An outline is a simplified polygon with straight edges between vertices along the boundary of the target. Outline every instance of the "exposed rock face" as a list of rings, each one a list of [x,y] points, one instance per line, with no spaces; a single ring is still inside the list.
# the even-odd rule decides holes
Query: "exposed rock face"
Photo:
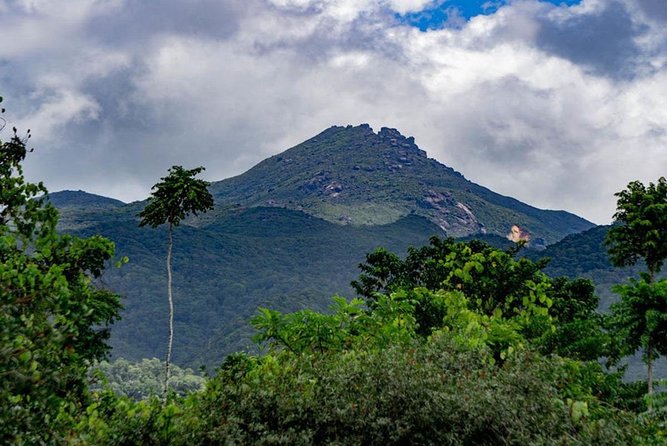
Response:
[[[527,230],[523,229],[516,225],[513,225],[510,230],[506,237],[510,240],[516,243],[521,241],[526,242],[530,241],[532,237],[530,233]]]
[[[427,159],[426,151],[420,149],[415,143],[414,137],[405,137],[397,130],[392,128],[382,127],[377,136],[377,144],[392,148],[384,152],[383,157],[385,158],[384,163],[390,171],[396,171],[401,169],[405,166],[411,166],[418,158]]]
[[[392,128],[382,127],[378,134],[379,141],[383,143],[388,143],[393,147],[399,148],[402,156],[404,156],[407,162],[409,155],[423,157],[421,158],[426,158],[427,156],[425,151],[420,149],[415,143],[414,137],[405,137],[396,129]]]
[[[449,192],[438,192],[429,188],[424,194],[424,199],[419,202],[419,206],[429,211],[436,223],[446,232],[453,235],[463,235],[481,232],[485,232],[484,225],[479,222],[477,218],[467,205],[457,201]]]
[[[321,192],[326,189],[327,184],[331,182],[331,174],[320,170],[313,176],[301,185],[301,189],[305,192]]]
[[[332,181],[332,182],[325,186],[324,190],[325,192],[326,193],[332,197],[336,197],[343,191],[343,187],[340,182],[336,181]]]

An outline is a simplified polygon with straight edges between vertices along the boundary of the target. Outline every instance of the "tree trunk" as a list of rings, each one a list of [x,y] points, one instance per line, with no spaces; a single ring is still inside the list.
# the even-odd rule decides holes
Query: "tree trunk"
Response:
[[[167,268],[168,286],[169,318],[169,328],[168,345],[165,366],[165,374],[163,394],[163,399],[166,404],[167,398],[170,373],[171,357],[172,353],[173,337],[174,308],[172,290],[172,278],[171,263],[173,240],[173,228],[172,224],[169,224],[168,237]]]
[[[647,352],[647,370],[648,368],[647,377],[647,384],[648,388],[647,389],[648,395],[653,395],[653,356],[650,344],[649,343],[649,348]]]
[[[653,357],[652,344],[650,340],[649,340],[646,352],[647,372],[647,391],[648,395],[653,395]],[[650,267],[649,270],[647,281],[649,285],[653,283],[656,272]]]

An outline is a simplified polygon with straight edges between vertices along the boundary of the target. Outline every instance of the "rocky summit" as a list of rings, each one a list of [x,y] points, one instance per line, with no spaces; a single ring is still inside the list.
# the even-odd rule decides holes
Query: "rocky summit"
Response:
[[[338,224],[365,225],[389,224],[411,213],[426,217],[450,236],[457,237],[488,233],[512,238],[518,230],[523,238],[536,246],[557,241],[569,234],[589,229],[593,224],[572,214],[562,211],[541,210],[502,195],[469,181],[459,172],[428,157],[426,152],[417,146],[413,137],[405,137],[397,129],[383,127],[376,134],[367,123],[357,126],[335,126],[296,146],[263,161],[242,175],[213,184],[211,190],[221,208],[265,206],[280,207],[301,211]]]

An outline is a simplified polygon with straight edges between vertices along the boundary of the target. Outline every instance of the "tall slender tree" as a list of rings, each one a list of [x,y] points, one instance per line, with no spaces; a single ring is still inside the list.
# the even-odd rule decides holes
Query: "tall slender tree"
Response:
[[[188,170],[180,166],[174,166],[169,169],[166,177],[161,178],[162,181],[154,185],[152,189],[152,194],[147,205],[139,215],[141,219],[140,226],[148,226],[155,228],[166,223],[168,227],[168,243],[166,260],[167,274],[167,286],[169,309],[169,331],[165,369],[165,375],[163,392],[165,401],[167,396],[169,381],[174,332],[173,326],[174,318],[174,310],[172,286],[172,270],[171,266],[173,243],[173,231],[185,217],[191,214],[196,215],[200,212],[205,212],[213,208],[214,201],[212,196],[207,189],[209,183],[194,177],[203,171],[203,166]]]

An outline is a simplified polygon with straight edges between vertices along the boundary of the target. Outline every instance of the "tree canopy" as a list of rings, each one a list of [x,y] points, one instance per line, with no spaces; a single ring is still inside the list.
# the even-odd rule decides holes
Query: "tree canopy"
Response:
[[[367,255],[366,262],[359,266],[362,272],[358,280],[352,282],[353,289],[372,303],[378,293],[389,293],[398,289],[411,289],[417,287],[423,287],[430,289],[461,290],[470,298],[471,303],[487,314],[491,314],[497,310],[512,313],[521,313],[528,305],[523,297],[529,296],[532,301],[542,305],[545,309],[552,304],[545,295],[548,284],[548,277],[541,272],[547,261],[533,262],[524,258],[514,259],[515,250],[502,251],[480,241],[459,242],[451,238],[431,237],[429,245],[418,248],[409,248],[406,258],[402,260],[395,255],[381,248]]]
[[[172,226],[178,226],[183,219],[189,214],[196,215],[201,212],[205,212],[213,207],[213,198],[207,189],[209,183],[194,177],[203,171],[203,166],[188,170],[180,166],[173,166],[168,170],[169,174],[161,179],[162,181],[154,185],[152,189],[152,194],[147,205],[139,215],[141,219],[140,226],[148,225],[154,228],[166,223]]]
[[[614,265],[619,266],[633,265],[640,259],[645,261],[651,281],[661,269],[667,256],[667,180],[662,176],[655,184],[651,183],[647,186],[637,180],[629,183],[626,189],[615,194],[618,198],[617,203],[617,210],[614,216],[616,224],[610,230],[606,240],[610,257]]]
[[[114,243],[99,236],[83,239],[57,234],[56,229],[58,213],[45,199],[46,189],[41,183],[35,184],[26,181],[23,175],[22,164],[28,152],[26,145],[30,133],[22,138],[15,129],[9,142],[0,142],[0,444],[60,444],[88,396],[86,390],[87,369],[93,361],[105,358],[108,351],[106,341],[109,335],[108,326],[118,318],[120,307],[119,296],[95,286],[94,279],[99,277],[114,253]]]
[[[541,345],[545,352],[556,352],[581,359],[592,360],[609,355],[612,344],[603,329],[603,319],[596,311],[599,300],[595,293],[593,284],[587,279],[550,278],[541,271],[549,260],[534,261],[516,257],[521,247],[516,246],[504,251],[477,240],[463,242],[432,237],[428,246],[410,248],[404,260],[382,248],[368,254],[365,262],[360,265],[361,273],[358,279],[352,282],[352,287],[374,307],[379,297],[402,290],[413,296],[415,288],[423,287],[433,292],[440,290],[463,292],[469,309],[490,316],[501,315],[520,324],[521,332],[529,338],[541,339]],[[415,314],[420,333],[428,334],[442,322],[447,307],[421,293],[420,298],[412,297],[416,304]]]

